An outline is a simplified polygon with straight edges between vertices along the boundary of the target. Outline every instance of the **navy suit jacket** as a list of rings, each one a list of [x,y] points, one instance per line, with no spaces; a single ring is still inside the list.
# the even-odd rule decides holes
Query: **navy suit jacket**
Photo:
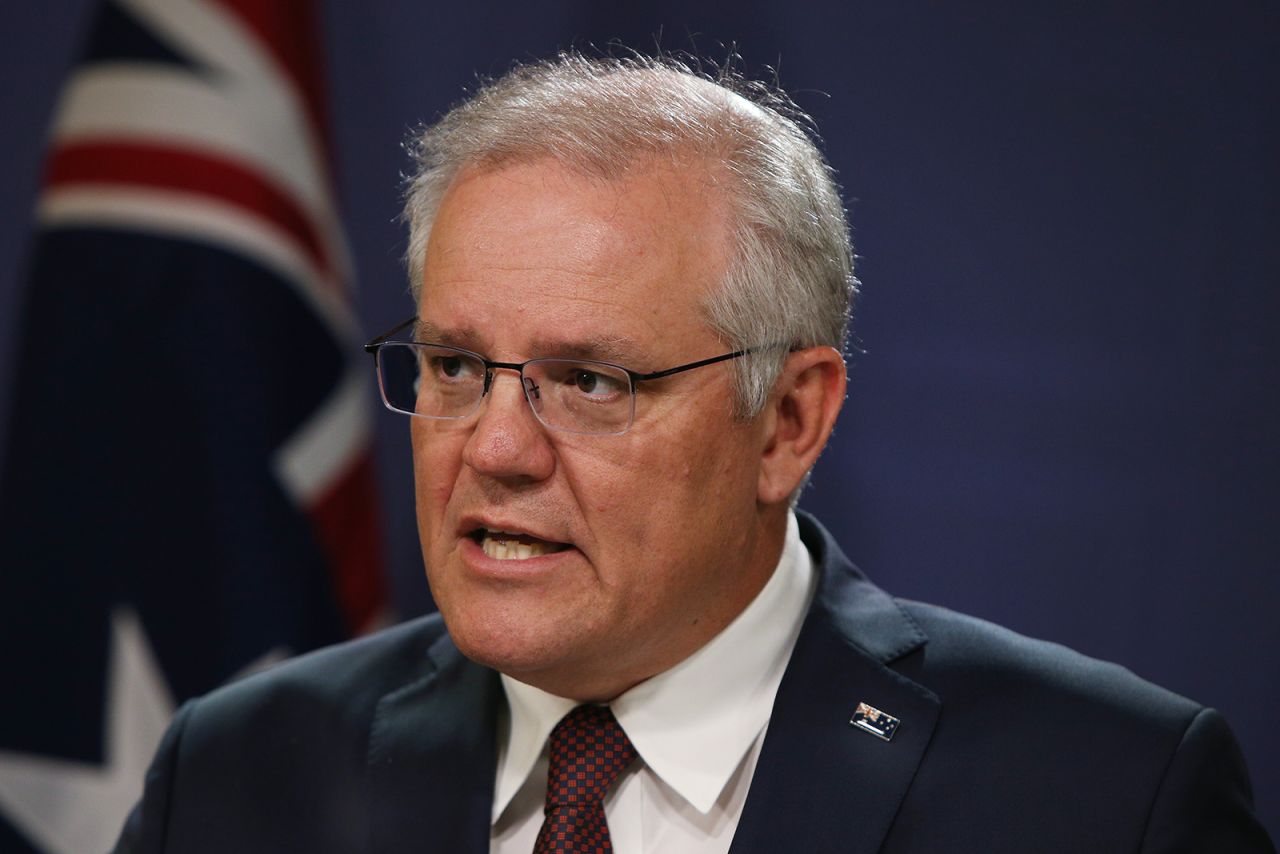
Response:
[[[781,685],[732,850],[733,854],[993,852],[1127,852],[1273,852],[1273,847],[1252,813],[1248,779],[1240,752],[1221,715],[1112,666],[936,607],[893,599],[864,578],[817,523],[804,516],[800,530],[822,579]],[[126,824],[117,852],[405,854],[487,852],[495,761],[495,731],[503,695],[497,673],[464,659],[434,615],[358,641],[308,655],[183,705],[166,735],[148,774],[144,798]],[[889,742],[849,724],[860,701],[901,721]]]

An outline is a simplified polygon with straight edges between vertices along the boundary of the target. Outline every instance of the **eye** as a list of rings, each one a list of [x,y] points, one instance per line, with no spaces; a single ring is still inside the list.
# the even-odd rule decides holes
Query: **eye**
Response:
[[[596,397],[610,397],[625,391],[625,380],[613,375],[590,369],[579,367],[573,370],[569,378],[570,383],[574,389],[585,396]]]
[[[470,358],[456,353],[426,351],[424,362],[424,374],[442,382],[460,382],[469,380],[478,374],[477,367]]]

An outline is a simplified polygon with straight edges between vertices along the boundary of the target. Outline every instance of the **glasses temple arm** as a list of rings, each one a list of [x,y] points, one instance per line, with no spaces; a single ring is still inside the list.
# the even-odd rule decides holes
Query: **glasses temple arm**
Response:
[[[392,337],[411,325],[416,322],[417,318],[415,315],[402,322],[391,329],[379,335],[364,345],[364,350],[369,353],[374,353],[378,347]]]
[[[757,348],[748,348],[668,369],[645,374],[632,374],[633,381],[644,381],[662,378],[678,373],[740,357],[753,352]]]

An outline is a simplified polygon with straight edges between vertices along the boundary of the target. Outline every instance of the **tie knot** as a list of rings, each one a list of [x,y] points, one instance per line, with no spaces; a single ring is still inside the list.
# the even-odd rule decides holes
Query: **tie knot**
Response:
[[[582,705],[570,711],[554,728],[550,736],[547,805],[599,802],[617,777],[636,757],[636,751],[608,706]]]

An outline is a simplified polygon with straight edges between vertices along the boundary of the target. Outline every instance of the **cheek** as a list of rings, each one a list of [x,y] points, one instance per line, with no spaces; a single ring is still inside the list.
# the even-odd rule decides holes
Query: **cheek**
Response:
[[[639,547],[651,549],[663,541],[662,531],[677,530],[693,509],[706,503],[715,494],[708,491],[714,485],[706,449],[685,447],[682,443],[665,439],[659,442],[618,442],[605,453],[571,453],[561,455],[562,466],[571,490],[597,537],[628,549]]]
[[[411,436],[417,510],[420,520],[434,517],[437,524],[452,495],[461,466],[463,437],[433,430],[433,425],[429,422],[413,419]]]

